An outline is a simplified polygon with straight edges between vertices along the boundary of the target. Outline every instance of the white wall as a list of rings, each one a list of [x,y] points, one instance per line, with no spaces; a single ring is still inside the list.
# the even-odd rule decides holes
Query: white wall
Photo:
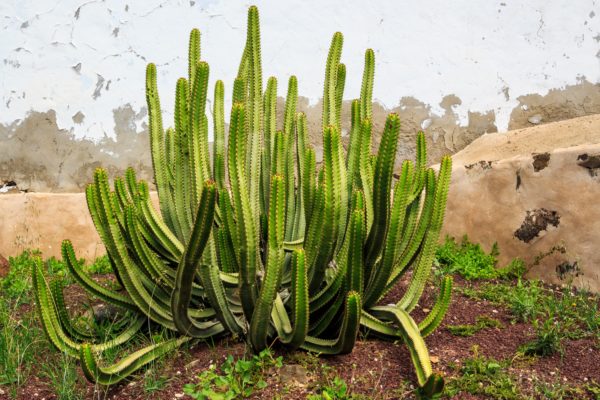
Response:
[[[276,75],[280,80],[279,92],[284,93],[286,80],[290,73],[298,75],[300,94],[314,102],[320,97],[327,49],[333,32],[339,30],[345,34],[343,60],[349,69],[345,96],[352,99],[358,95],[364,48],[371,47],[376,53],[375,98],[389,109],[397,105],[402,96],[412,96],[430,105],[433,112],[440,112],[438,104],[444,95],[455,94],[463,101],[456,111],[464,125],[468,111],[495,110],[497,127],[502,131],[507,128],[511,110],[520,103],[515,99],[520,95],[545,92],[586,79],[593,83],[600,82],[600,2],[596,0],[405,1],[313,0],[257,1],[261,15],[263,68],[265,75]],[[191,28],[198,27],[202,32],[202,57],[211,64],[211,81],[222,78],[230,91],[245,39],[246,9],[251,3],[220,0],[177,1],[173,0],[88,1],[64,0],[3,0],[0,4],[1,27],[0,50],[3,60],[0,64],[0,124],[7,125],[24,118],[29,111],[56,110],[59,128],[71,130],[77,137],[99,138],[114,135],[113,110],[128,103],[138,112],[145,106],[144,87],[145,64],[151,61],[158,64],[163,107],[171,109],[176,78],[186,74],[187,37]],[[78,111],[86,116],[81,124],[75,123],[72,118]]]

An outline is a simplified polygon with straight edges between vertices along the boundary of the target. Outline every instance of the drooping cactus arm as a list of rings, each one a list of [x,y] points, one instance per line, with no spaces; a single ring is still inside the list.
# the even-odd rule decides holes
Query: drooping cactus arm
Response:
[[[140,189],[140,200],[138,205],[143,217],[142,220],[142,231],[146,240],[152,245],[154,249],[160,252],[164,256],[171,261],[177,261],[183,252],[184,246],[162,220],[155,210],[150,200],[148,188],[146,183],[142,181],[139,185]]]
[[[65,333],[61,326],[54,302],[52,298],[51,291],[43,273],[41,260],[35,258],[32,270],[32,284],[38,307],[37,308],[43,328],[51,343],[60,351],[72,356],[77,356],[78,344]]]
[[[205,338],[212,336],[223,330],[223,325],[214,321],[204,322],[196,322],[189,315],[188,310],[191,300],[193,279],[202,254],[205,250],[214,221],[214,215],[216,199],[216,184],[212,181],[207,181],[204,186],[198,207],[194,225],[187,248],[179,264],[171,299],[171,308],[174,324],[179,332],[192,337]],[[217,313],[217,317],[222,317],[218,304],[212,304]]]
[[[344,261],[337,264],[334,277],[326,283],[326,285],[316,294],[310,298],[310,308],[311,312],[316,312],[329,303],[335,298],[345,282],[346,278],[346,272],[347,260]]]
[[[400,279],[404,272],[408,271],[408,267],[416,262],[422,253],[424,243],[435,205],[436,180],[433,171],[429,169],[425,176],[425,198],[421,208],[420,199],[421,196],[416,197],[409,206],[403,229],[402,238],[397,250],[398,258],[394,261],[394,266],[386,287],[385,293]]]
[[[139,229],[141,224],[138,219],[133,205],[128,205],[126,209],[125,216],[127,232],[132,241],[133,247],[140,260],[140,264],[144,266],[144,271],[148,273],[148,277],[154,282],[158,283],[169,291],[173,289],[174,285],[174,274],[172,270],[165,267],[159,256],[151,250],[146,242],[143,238]]]
[[[309,333],[311,336],[318,337],[328,330],[332,329],[336,330],[342,317],[342,311],[347,292],[347,291],[343,285],[340,290],[334,295],[336,295],[332,302],[321,308],[320,311],[316,310],[315,311],[311,310],[309,329]]]
[[[292,255],[292,273],[290,302],[292,310],[291,314],[293,319],[293,329],[281,297],[277,295],[271,316],[279,338],[282,343],[290,345],[293,348],[298,348],[305,340],[309,326],[309,304],[308,283],[305,264],[305,255],[303,250],[295,250]]]
[[[61,248],[63,260],[72,275],[79,284],[89,293],[108,303],[134,311],[138,311],[139,310],[136,304],[128,297],[108,289],[97,283],[86,274],[81,268],[77,260],[71,243],[69,240],[64,240]]]
[[[95,339],[95,335],[89,331],[80,329],[72,324],[67,310],[65,305],[62,282],[58,280],[54,280],[50,282],[50,291],[52,295],[61,326],[69,336],[79,341],[86,341],[90,342]]]
[[[306,336],[306,340],[300,348],[317,353],[326,354],[342,354],[349,353],[353,348],[358,332],[360,326],[361,298],[359,294],[355,292],[349,292],[346,298],[344,314],[341,327],[338,338],[334,340],[321,339],[310,336]]]
[[[434,331],[441,324],[450,304],[452,290],[453,280],[451,276],[446,276],[442,281],[439,294],[434,305],[428,315],[418,325],[422,336],[426,337]]]
[[[131,354],[113,365],[107,367],[103,367],[98,364],[96,357],[92,348],[87,344],[82,345],[79,351],[79,355],[82,362],[82,368],[86,377],[91,381],[104,385],[111,385],[119,382],[128,377],[133,373],[148,364],[167,353],[172,351],[193,338],[185,336],[177,339],[172,339],[146,347]]]
[[[229,332],[236,335],[242,334],[246,327],[244,322],[239,320],[233,313],[237,311],[237,307],[234,307],[232,302],[230,303],[226,294],[219,268],[215,265],[209,265],[202,263],[198,269],[202,284],[205,289],[210,304],[215,311],[215,315],[222,326]],[[206,334],[214,335],[212,330],[206,330],[207,325],[196,323],[194,325],[200,329],[200,333],[192,336],[199,337],[210,337]],[[188,313],[191,317],[192,313]]]
[[[68,335],[72,328],[71,326],[66,332],[61,322],[60,314],[66,314],[66,310],[60,300],[57,302],[52,294],[52,290],[45,277],[41,260],[35,259],[32,271],[32,282],[38,310],[43,328],[54,347],[60,351],[72,356],[77,357],[81,345],[75,337]],[[118,346],[130,340],[139,330],[147,320],[145,316],[139,315],[132,319],[131,323],[121,332],[116,336],[109,340],[101,343],[90,345],[93,350],[99,352]]]
[[[435,251],[443,223],[445,207],[450,180],[452,166],[450,157],[444,157],[440,165],[440,172],[438,176],[436,187],[433,213],[428,231],[419,258],[416,268],[413,273],[410,284],[401,300],[397,303],[398,307],[409,312],[415,307],[423,291],[432,266],[435,255]]]
[[[106,227],[109,234],[105,243],[108,252],[113,260],[125,288],[128,293],[141,312],[143,312],[152,319],[170,329],[175,329],[170,314],[170,310],[163,307],[154,300],[154,290],[148,290],[143,281],[144,274],[139,269],[129,256],[121,230],[119,227],[115,217],[108,187],[108,179],[105,171],[99,168],[94,175],[94,191],[98,200],[101,222]]]
[[[401,335],[409,350],[415,369],[419,385],[424,385],[432,374],[432,368],[427,348],[417,325],[410,315],[405,311],[394,306],[383,306],[379,307],[373,307],[370,311],[374,317],[382,318],[390,321],[394,324],[396,331]]]

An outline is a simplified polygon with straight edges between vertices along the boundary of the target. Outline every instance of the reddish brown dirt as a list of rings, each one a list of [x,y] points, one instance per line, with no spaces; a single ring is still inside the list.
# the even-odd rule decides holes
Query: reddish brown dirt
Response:
[[[392,343],[361,335],[352,354],[315,358],[303,352],[290,353],[279,347],[274,346],[275,354],[284,356],[284,365],[299,364],[306,368],[306,382],[283,382],[278,370],[268,374],[266,389],[254,392],[253,399],[305,399],[309,393],[315,393],[334,376],[340,376],[348,385],[349,392],[371,399],[413,399],[412,389],[416,380],[407,348],[401,343]],[[433,362],[434,370],[448,377],[456,375],[456,369],[464,360],[473,356],[473,347],[477,346],[479,354],[499,360],[513,359],[519,347],[532,339],[534,333],[532,325],[514,322],[508,310],[486,301],[475,301],[455,291],[449,311],[441,327],[426,339]],[[144,388],[143,375],[121,384],[113,386],[107,391],[86,382],[78,368],[80,389],[85,392],[85,399],[172,399],[183,398],[183,384],[195,382],[197,375],[214,363],[218,365],[230,354],[240,358],[246,351],[245,344],[226,338],[211,344],[196,344],[190,349],[185,349],[164,361],[159,367],[158,375],[168,376],[168,380],[161,390],[149,394]],[[594,338],[566,341],[564,354],[530,360],[522,365],[516,362],[510,370],[522,389],[529,395],[533,395],[530,377],[546,382],[559,382],[572,385],[587,385],[593,380],[600,381],[600,346]],[[47,379],[33,372],[26,384],[19,389],[17,398],[25,400],[34,399],[55,399],[54,391]],[[469,337],[453,336],[446,327],[452,325],[475,323],[476,317],[484,315],[500,320],[502,328],[487,328]],[[430,308],[437,294],[433,287],[428,287],[418,308],[414,314],[417,321],[424,315],[424,309]],[[383,305],[400,300],[405,282],[401,282],[382,300]],[[486,397],[462,393],[452,398],[458,400],[485,399]],[[70,291],[69,303],[83,299],[84,293]],[[464,287],[465,281],[456,278],[455,285]]]
[[[10,266],[8,261],[5,257],[0,254],[0,278],[3,278],[7,276],[9,271]]]

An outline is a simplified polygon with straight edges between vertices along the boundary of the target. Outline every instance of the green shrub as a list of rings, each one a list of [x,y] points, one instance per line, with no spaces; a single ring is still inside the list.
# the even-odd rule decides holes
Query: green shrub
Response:
[[[504,268],[497,268],[499,250],[495,242],[489,254],[484,252],[480,245],[470,242],[465,234],[459,244],[454,238],[447,236],[444,243],[437,248],[436,255],[436,259],[440,270],[446,274],[457,274],[468,280],[493,279],[509,279],[521,277],[526,271],[524,262],[519,259],[515,259]]]
[[[501,322],[497,320],[484,315],[477,317],[475,324],[457,325],[450,325],[446,327],[453,335],[466,337],[471,336],[480,331],[487,328],[501,328],[502,326]]]

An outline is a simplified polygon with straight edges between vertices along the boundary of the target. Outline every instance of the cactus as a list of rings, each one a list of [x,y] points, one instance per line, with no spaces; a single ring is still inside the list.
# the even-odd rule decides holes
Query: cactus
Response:
[[[401,122],[396,114],[388,115],[378,151],[372,156],[372,95],[374,72],[374,52],[367,49],[360,98],[352,102],[349,148],[346,152],[341,143],[341,110],[347,68],[340,62],[343,39],[341,32],[333,35],[326,66],[322,117],[323,163],[317,168],[315,151],[308,142],[306,116],[296,110],[298,86],[295,76],[289,79],[282,127],[278,128],[276,118],[277,79],[270,77],[263,89],[258,12],[255,6],[248,11],[248,37],[234,85],[228,139],[225,135],[224,84],[217,80],[214,91],[212,160],[209,153],[207,103],[209,65],[200,59],[200,32],[194,29],[190,36],[188,77],[177,80],[174,128],[163,128],[154,64],[147,65],[146,94],[149,112],[150,146],[160,211],[153,209],[148,185],[129,168],[124,178],[116,178],[111,191],[106,171],[98,169],[86,191],[87,205],[123,291],[114,291],[96,283],[79,267],[70,241],[62,243],[63,257],[74,279],[92,295],[123,309],[124,320],[132,321],[107,342],[70,325],[61,285],[47,282],[41,263],[33,269],[33,280],[41,321],[48,336],[56,348],[81,360],[87,378],[106,385],[120,381],[158,357],[191,340],[203,340],[229,333],[246,339],[254,351],[260,351],[276,340],[291,347],[327,354],[351,352],[361,327],[389,340],[402,339],[409,348],[421,390],[429,396],[442,391],[443,379],[433,373],[424,338],[437,328],[449,305],[452,283],[449,277],[443,281],[436,305],[419,324],[410,316],[426,285],[442,223],[451,170],[451,159],[444,157],[438,174],[426,166],[425,134],[418,133],[416,162],[403,161],[398,178],[393,177]],[[111,366],[101,366],[97,359],[103,350],[129,342],[144,326],[161,327],[172,333],[164,340],[130,354]],[[413,271],[405,293],[397,304],[384,306],[377,304],[408,270]]]

